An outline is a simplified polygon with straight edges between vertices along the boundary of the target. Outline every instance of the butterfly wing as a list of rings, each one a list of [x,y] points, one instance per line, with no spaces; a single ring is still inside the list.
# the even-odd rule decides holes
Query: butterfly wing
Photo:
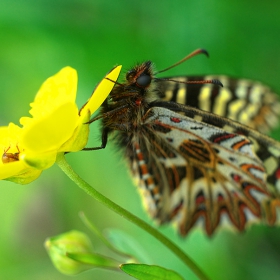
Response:
[[[186,235],[193,226],[200,223],[204,226],[207,234],[211,235],[220,224],[228,223],[241,231],[251,222],[256,222],[263,220],[270,224],[274,224],[276,220],[276,207],[279,203],[280,144],[247,127],[212,114],[174,103],[166,102],[155,102],[146,114],[143,123],[141,134],[132,140],[135,152],[132,162],[134,173],[138,174],[140,181],[140,185],[148,212],[161,223],[173,220],[178,221],[180,234]]]
[[[164,101],[171,101],[197,108],[237,121],[261,132],[266,133],[278,125],[280,116],[280,102],[278,96],[267,86],[259,82],[245,79],[236,79],[221,75],[213,75],[209,76],[191,76],[171,77],[178,83],[166,80],[155,80],[158,95]],[[223,87],[212,84],[184,84],[189,81],[212,80],[217,79],[222,82]]]
[[[280,144],[261,134],[252,128],[265,133],[277,124],[280,110],[280,103],[275,94],[267,87],[259,83],[246,80],[235,80],[224,76],[188,77],[174,77],[172,82],[165,79],[154,79],[150,60],[136,66],[126,74],[126,83],[117,85],[110,95],[110,99],[103,108],[103,136],[112,133],[121,147],[125,147],[133,172],[138,176],[140,189],[144,196],[144,201],[151,216],[161,222],[178,221],[180,233],[185,236],[194,225],[202,224],[208,235],[212,234],[219,225],[226,223],[241,231],[251,222],[265,221],[269,224],[274,224],[278,218],[276,209],[279,205],[280,175]],[[204,80],[219,79],[224,84],[224,88],[213,85],[197,84],[185,84],[189,80]]]

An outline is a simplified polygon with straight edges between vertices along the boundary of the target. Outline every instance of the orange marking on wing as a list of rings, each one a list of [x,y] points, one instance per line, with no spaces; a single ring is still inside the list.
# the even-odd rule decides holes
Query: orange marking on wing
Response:
[[[259,170],[263,172],[265,172],[265,169],[260,166],[259,166],[252,164],[243,164],[242,166],[241,164],[241,169],[245,171],[247,171],[252,168],[258,170]]]
[[[232,148],[235,150],[240,150],[242,147],[251,143],[248,139],[245,139],[233,145]]]

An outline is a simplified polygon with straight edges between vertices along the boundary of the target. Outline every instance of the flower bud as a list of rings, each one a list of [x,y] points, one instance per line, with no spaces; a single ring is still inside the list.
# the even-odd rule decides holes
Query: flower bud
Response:
[[[74,230],[69,232],[47,239],[45,243],[45,246],[52,261],[55,267],[62,273],[69,275],[73,275],[92,268],[96,267],[100,267],[114,269],[118,269],[120,263],[112,259],[100,255],[93,252],[93,248],[91,243],[88,237],[84,233]]]

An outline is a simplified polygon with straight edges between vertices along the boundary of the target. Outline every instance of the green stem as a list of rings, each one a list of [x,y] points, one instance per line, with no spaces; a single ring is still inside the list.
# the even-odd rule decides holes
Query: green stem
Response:
[[[157,230],[145,222],[129,212],[112,201],[106,197],[96,190],[77,175],[67,162],[63,153],[59,153],[57,157],[57,161],[56,161],[58,165],[66,175],[82,189],[88,194],[101,203],[113,211],[144,230],[149,233],[162,243],[168,248],[197,275],[198,278],[202,280],[207,280],[209,279],[203,272],[194,262],[194,261],[187,256],[181,249],[162,234]]]

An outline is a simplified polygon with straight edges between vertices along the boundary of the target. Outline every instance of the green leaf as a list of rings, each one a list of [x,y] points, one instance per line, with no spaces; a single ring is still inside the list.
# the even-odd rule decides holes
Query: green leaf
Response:
[[[117,250],[130,255],[134,257],[137,262],[143,262],[147,263],[152,261],[148,254],[143,248],[143,246],[138,243],[133,237],[127,234],[120,230],[116,229],[108,229],[107,231],[106,229],[106,234],[109,240]]]
[[[177,273],[171,270],[166,269],[162,267],[154,265],[138,264],[124,264],[120,266],[121,270],[137,279],[146,280],[183,280],[183,278]]]

